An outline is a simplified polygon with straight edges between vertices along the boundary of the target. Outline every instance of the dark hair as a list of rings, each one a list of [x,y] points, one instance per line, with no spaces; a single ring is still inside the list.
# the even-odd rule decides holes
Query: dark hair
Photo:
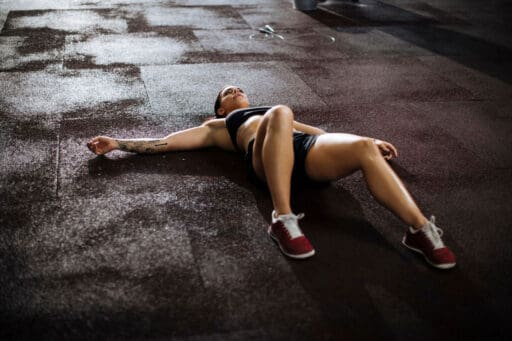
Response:
[[[220,107],[221,101],[221,96],[222,92],[229,86],[224,86],[219,92],[216,98],[215,104],[214,105],[214,109],[215,117],[218,118],[223,118],[224,116],[219,115],[217,112],[217,111]]]

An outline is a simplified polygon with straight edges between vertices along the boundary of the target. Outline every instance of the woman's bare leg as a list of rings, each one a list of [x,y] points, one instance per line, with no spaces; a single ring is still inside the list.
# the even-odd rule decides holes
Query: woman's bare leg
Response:
[[[402,182],[383,157],[372,139],[349,134],[326,134],[320,136],[315,144],[310,150],[306,159],[306,171],[311,178],[317,180],[335,180],[348,175],[360,169],[363,171],[368,188],[375,198],[379,202],[395,214],[407,224],[416,228],[421,228],[427,221]]]
[[[287,214],[292,212],[290,205],[291,179],[294,159],[293,142],[293,113],[287,106],[276,106],[270,110],[265,114],[257,132],[254,145],[253,160],[253,165],[256,173],[261,179],[266,181],[272,198],[274,208],[277,214]]]

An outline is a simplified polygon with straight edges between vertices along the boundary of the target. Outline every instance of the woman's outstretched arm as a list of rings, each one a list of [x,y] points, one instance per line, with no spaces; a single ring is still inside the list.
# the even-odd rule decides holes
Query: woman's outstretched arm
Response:
[[[158,153],[171,151],[190,150],[216,146],[226,148],[226,138],[227,132],[224,120],[213,120],[206,122],[200,126],[176,132],[162,138],[150,139],[117,139],[105,136],[97,136],[87,143],[87,147],[94,153],[98,155],[102,155],[116,149],[129,152],[140,153]]]

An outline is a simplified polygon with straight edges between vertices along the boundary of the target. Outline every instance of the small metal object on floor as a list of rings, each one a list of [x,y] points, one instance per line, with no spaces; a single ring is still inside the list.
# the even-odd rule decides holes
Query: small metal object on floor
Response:
[[[258,28],[258,31],[264,35],[257,33],[253,34],[248,37],[252,40],[264,40],[276,38],[282,40],[289,45],[309,47],[309,46],[328,45],[333,43],[337,40],[332,36],[318,33],[313,31],[304,33],[302,32],[291,32],[284,35],[277,33],[273,27],[267,24],[267,25]]]

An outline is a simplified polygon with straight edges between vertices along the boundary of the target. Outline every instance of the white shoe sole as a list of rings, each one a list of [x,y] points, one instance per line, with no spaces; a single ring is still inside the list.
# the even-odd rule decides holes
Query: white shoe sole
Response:
[[[448,269],[453,268],[456,264],[456,263],[436,264],[431,262],[428,258],[421,250],[410,246],[405,243],[405,236],[402,240],[402,244],[409,249],[417,253],[421,254],[430,265],[439,269]]]
[[[298,255],[291,254],[286,252],[279,242],[278,238],[274,236],[271,232],[271,228],[269,226],[268,233],[268,234],[273,241],[278,245],[282,253],[291,258],[298,259],[305,259],[310,257],[314,255],[315,254],[315,250],[314,249],[311,251],[310,252]]]

